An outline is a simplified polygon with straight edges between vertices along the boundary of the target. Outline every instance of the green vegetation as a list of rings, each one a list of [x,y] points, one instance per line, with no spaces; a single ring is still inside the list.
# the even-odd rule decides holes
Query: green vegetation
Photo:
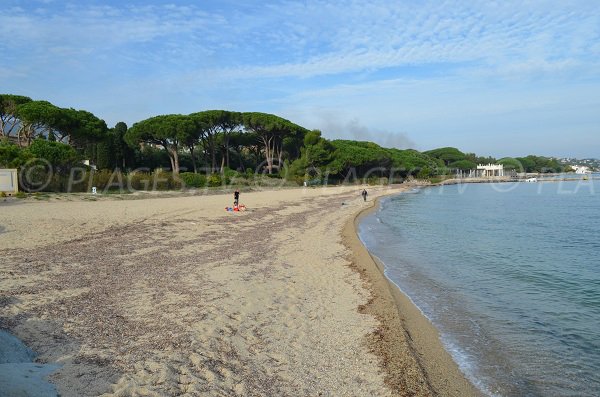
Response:
[[[503,164],[505,169],[528,173],[546,173],[567,172],[569,171],[568,167],[562,164],[556,159],[531,155],[526,157],[510,158],[504,158],[499,160],[498,163]]]
[[[552,159],[544,157],[529,155],[530,156],[517,158],[515,159],[521,163],[522,168],[525,172],[532,173],[552,173],[559,172],[563,171],[563,166],[556,159]]]
[[[186,172],[180,174],[180,179],[184,182],[186,186],[193,188],[198,188],[205,187],[207,183],[207,179],[206,176],[196,173]]]
[[[161,146],[168,155],[173,173],[178,174],[180,169],[179,156],[180,151],[183,144],[192,138],[192,135],[198,133],[198,129],[192,118],[188,116],[176,115],[164,115],[150,118],[134,124],[125,134],[125,141],[133,146],[142,143]]]
[[[424,152],[427,155],[433,158],[438,159],[443,166],[448,166],[452,163],[458,162],[466,159],[466,155],[459,150],[455,148],[451,147],[445,147]]]
[[[496,159],[463,152],[456,148],[447,147],[421,152],[411,149],[384,148],[372,142],[325,139],[319,130],[310,131],[279,116],[256,112],[245,113],[222,110],[206,110],[185,115],[177,114],[155,116],[135,123],[130,127],[121,121],[109,129],[104,121],[87,111],[58,107],[46,101],[38,101],[21,95],[0,95],[0,167],[19,168],[22,176],[21,187],[27,191],[88,192],[93,185],[101,191],[143,190],[220,187],[232,183],[239,185],[279,183],[273,180],[293,181],[299,184],[345,183],[358,181],[397,183],[407,178],[434,179],[475,168],[478,163],[495,163]],[[564,169],[557,160],[533,155],[521,158],[506,158],[499,160],[509,170],[520,172],[559,172]]]

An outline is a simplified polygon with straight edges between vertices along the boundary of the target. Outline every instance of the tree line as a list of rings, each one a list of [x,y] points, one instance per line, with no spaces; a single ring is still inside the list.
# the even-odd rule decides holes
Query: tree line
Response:
[[[450,147],[421,152],[411,149],[384,148],[372,142],[325,139],[318,130],[310,130],[276,115],[257,112],[239,112],[223,110],[205,110],[185,115],[175,114],[154,116],[137,122],[129,127],[121,121],[111,128],[100,118],[88,111],[59,107],[49,102],[18,95],[2,94],[0,98],[0,167],[21,167],[32,159],[42,158],[62,173],[86,159],[101,170],[168,169],[175,175],[184,172],[213,174],[233,170],[243,173],[250,170],[276,177],[294,178],[299,181],[345,181],[367,177],[383,177],[400,180],[407,177],[428,178],[437,175],[449,174],[456,170],[474,169],[478,163],[503,163],[505,168],[523,172],[558,172],[563,169],[555,159],[537,156],[498,159],[479,156]]]
[[[499,159],[489,156],[485,157],[479,156],[473,153],[464,153],[456,148],[450,147],[445,147],[423,152],[424,154],[437,159],[440,167],[444,167],[448,170],[459,170],[466,171],[475,169],[478,164],[486,164],[495,163],[504,165],[504,169],[510,171],[530,173],[555,173],[567,171],[570,169],[561,164],[557,159],[548,157],[531,155],[524,157],[506,157]]]

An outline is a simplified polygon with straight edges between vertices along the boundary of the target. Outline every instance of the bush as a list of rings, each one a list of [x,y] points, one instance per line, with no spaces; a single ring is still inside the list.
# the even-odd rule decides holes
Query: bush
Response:
[[[428,181],[432,184],[438,184],[445,180],[446,179],[440,176],[436,176],[438,177],[432,177],[428,178]]]
[[[169,190],[181,190],[183,186],[182,181],[178,175],[175,175],[171,173],[170,177],[168,181],[169,185]]]
[[[172,178],[172,173],[160,170],[156,170],[153,176],[153,183],[151,189],[154,190],[170,190],[170,182]]]
[[[34,157],[46,160],[48,162],[55,167],[67,167],[76,163],[79,161],[79,156],[74,148],[66,144],[56,142],[52,142],[41,139],[35,139],[27,149]]]
[[[220,174],[214,173],[210,175],[207,180],[207,185],[210,187],[218,187],[222,186],[223,182],[223,179]]]
[[[389,181],[388,178],[384,177],[371,176],[366,179],[366,183],[369,185],[375,186],[382,185],[388,185]]]
[[[304,176],[294,176],[292,179],[297,185],[302,186],[304,185],[305,180]]]
[[[93,174],[92,182],[92,186],[97,188],[100,191],[104,190],[108,187],[113,189],[121,186],[121,187],[125,188],[123,176],[119,171],[112,172],[111,170],[101,170],[103,171],[98,171]]]
[[[182,182],[179,176],[174,176],[173,173],[161,170],[156,170],[153,175],[151,189],[154,190],[159,190],[163,191],[168,190],[178,190],[182,188]]]
[[[21,148],[15,144],[11,143],[6,139],[0,139],[0,168],[15,168],[20,167],[25,164],[30,160],[33,156],[28,150]]]
[[[63,181],[61,191],[66,192],[87,192],[90,187],[90,179],[93,175],[90,170],[84,169],[77,169],[73,168],[68,175],[62,177]]]
[[[38,160],[28,163],[27,167],[21,168],[19,178],[19,184],[22,189],[29,192],[33,191],[46,190],[52,191],[52,187],[50,185],[52,184],[53,174],[51,170],[43,160],[37,161]]]
[[[184,173],[180,173],[179,177],[183,182],[185,187],[200,188],[206,186],[207,182],[206,176],[196,173],[186,172]]]
[[[268,188],[278,188],[284,186],[296,186],[296,181],[289,181],[284,179],[278,178],[271,178],[264,175],[259,175],[252,181],[252,185],[257,186]]]
[[[424,168],[420,169],[416,176],[417,179],[426,179],[433,176],[433,171],[428,167],[422,167]]]
[[[227,167],[226,166],[223,170],[223,174],[226,178],[227,179],[238,178],[242,175],[237,171],[233,170]]]
[[[147,191],[152,190],[153,186],[153,174],[146,172],[133,172],[128,175],[128,187],[134,190],[142,190]]]
[[[289,160],[285,159],[284,166],[280,168],[278,174],[281,179],[289,179],[293,176]]]

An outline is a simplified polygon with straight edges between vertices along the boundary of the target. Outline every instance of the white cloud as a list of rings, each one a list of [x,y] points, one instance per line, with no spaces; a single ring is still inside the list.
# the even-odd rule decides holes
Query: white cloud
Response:
[[[206,10],[196,5],[90,6],[72,4],[62,8],[48,8],[40,15],[18,10],[0,17],[0,37],[5,42],[1,46],[13,51],[23,51],[23,55],[46,63],[48,47],[62,50],[51,54],[55,63],[57,56],[93,58],[102,53],[118,57],[137,58],[139,63],[179,63],[192,74],[210,75],[224,80],[293,77],[306,78],[414,65],[477,62],[485,69],[514,72],[549,71],[549,67],[567,68],[578,63],[579,58],[599,55],[597,42],[600,38],[599,12],[595,7],[548,2],[524,4],[509,2],[472,5],[464,2],[427,2],[416,5],[406,2],[312,1],[284,2],[255,5],[253,15],[246,9]]]
[[[473,115],[493,118],[523,109],[535,110],[554,109],[570,104],[560,96],[567,91],[572,104],[576,94],[569,87],[585,81],[591,90],[600,86],[600,9],[590,0],[518,2],[411,1],[319,0],[255,2],[178,2],[171,4],[96,2],[94,6],[76,2],[35,3],[31,8],[16,0],[9,0],[14,6],[0,16],[0,85],[6,88],[24,87],[31,97],[62,101],[62,105],[110,111],[112,120],[122,120],[117,111],[127,112],[127,122],[161,112],[194,110],[207,103],[235,104],[241,110],[252,109],[300,115],[296,121],[327,131],[343,130],[349,139],[352,131],[383,144],[404,133],[419,143],[423,132],[448,128],[459,132]],[[328,123],[318,112],[329,112],[337,124]]]
[[[600,13],[591,7],[570,11],[568,5],[542,3],[538,6],[504,3],[499,6],[485,5],[474,7],[465,3],[426,3],[423,7],[413,9],[402,3],[382,3],[347,2],[336,8],[332,3],[310,1],[303,5],[295,4],[271,8],[275,15],[294,15],[295,24],[269,25],[277,32],[261,36],[266,42],[265,47],[273,45],[275,50],[284,41],[295,50],[266,62],[253,62],[241,65],[231,65],[210,71],[211,75],[226,79],[270,78],[293,77],[305,78],[415,65],[478,62],[483,69],[512,73],[548,72],[558,67],[563,70],[576,65],[582,56],[594,56],[588,51],[597,51],[594,38],[600,39],[597,27]],[[297,55],[297,45],[304,46],[305,53]],[[297,33],[303,40],[294,39]],[[260,35],[261,27],[255,27]]]

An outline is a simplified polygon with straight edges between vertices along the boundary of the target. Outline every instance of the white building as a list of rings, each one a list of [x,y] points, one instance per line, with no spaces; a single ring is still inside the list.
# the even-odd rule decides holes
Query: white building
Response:
[[[477,172],[478,176],[483,177],[491,177],[495,176],[504,177],[504,168],[503,164],[489,164],[485,165],[483,164],[477,164]]]
[[[586,166],[583,166],[575,165],[571,167],[574,169],[576,174],[590,174],[591,172],[590,168]]]
[[[18,186],[17,169],[0,169],[0,192],[10,195],[18,193]]]

